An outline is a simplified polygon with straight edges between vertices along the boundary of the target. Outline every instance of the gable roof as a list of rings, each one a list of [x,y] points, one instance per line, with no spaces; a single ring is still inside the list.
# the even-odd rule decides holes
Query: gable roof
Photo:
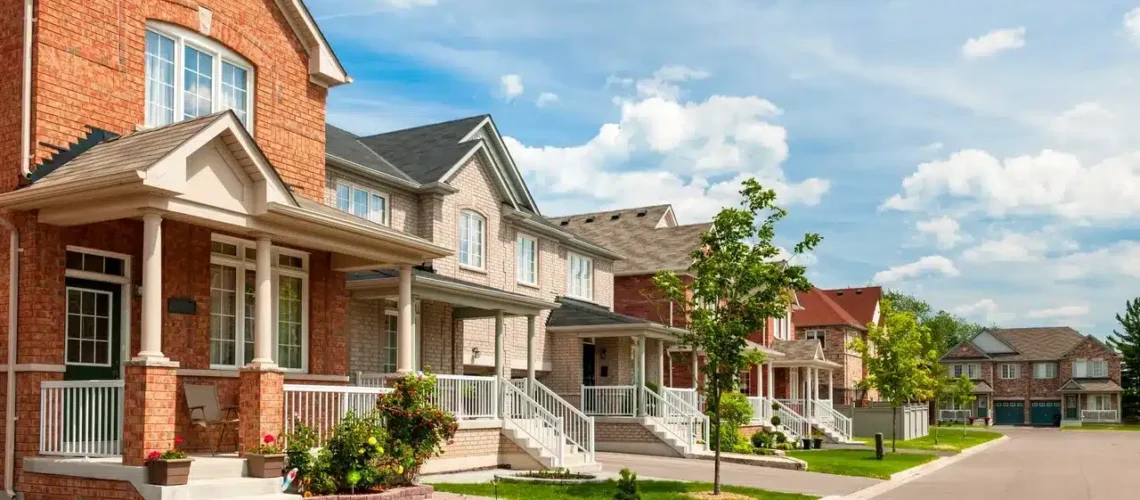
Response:
[[[863,326],[875,320],[875,314],[882,296],[882,286],[868,286],[862,287],[820,290],[845,310]]]
[[[566,297],[558,297],[555,301],[561,304],[559,308],[552,310],[547,320],[547,327],[591,326],[610,325],[624,325],[637,324],[652,325],[651,321],[644,319],[617,313],[599,305]]]
[[[952,348],[942,359],[957,359],[963,356],[951,356],[967,343],[983,353],[984,357],[999,361],[1052,361],[1059,360],[1075,346],[1088,337],[1069,327],[1040,327],[989,329],[978,333],[969,340]],[[990,334],[1013,349],[1012,353],[991,352],[987,353],[973,344],[973,338],[986,333]]]
[[[691,253],[699,247],[701,234],[712,227],[711,223],[676,225],[671,205],[656,205],[565,216],[547,217],[549,223],[570,231],[592,241],[603,242],[608,247],[624,255],[625,259],[614,263],[614,275],[650,274],[661,270],[680,271],[687,270],[691,264]]]
[[[464,138],[490,116],[484,114],[475,116],[356,138],[359,142],[371,150],[389,160],[405,174],[416,181],[424,184],[441,181],[452,168],[475,149],[480,140],[464,141]]]
[[[792,322],[797,328],[804,327],[843,326],[866,329],[866,323],[871,322],[870,313],[867,321],[862,322],[827,293],[835,290],[825,290],[814,286],[806,292],[799,292],[795,294],[801,308],[792,313]]]
[[[1122,387],[1114,381],[1109,379],[1070,379],[1061,387],[1060,391],[1065,392],[1123,392]]]
[[[357,135],[326,123],[326,155],[338,159],[371,169],[383,174],[389,175],[398,179],[415,182],[414,180],[403,171],[397,168],[393,164],[360,141]]]
[[[314,19],[302,0],[275,0],[290,26],[294,31],[309,56],[309,67],[310,79],[316,83],[329,88],[343,84],[351,83],[352,79],[347,73]]]
[[[819,341],[815,340],[790,340],[774,339],[772,345],[773,349],[782,353],[785,355],[784,361],[807,361],[823,359],[822,349]]]

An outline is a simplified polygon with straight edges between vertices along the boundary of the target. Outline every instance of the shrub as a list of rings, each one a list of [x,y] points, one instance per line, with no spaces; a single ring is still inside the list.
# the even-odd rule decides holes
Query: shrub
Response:
[[[766,448],[771,446],[772,442],[772,436],[764,432],[760,431],[755,433],[751,437],[751,443],[754,448]]]
[[[785,443],[788,441],[787,436],[783,433],[778,431],[773,433],[773,437],[774,437],[776,443]]]
[[[288,445],[285,450],[289,466],[298,470],[297,487],[300,492],[322,495],[329,495],[334,493],[376,490],[386,485],[395,473],[386,463],[384,446],[387,436],[376,412],[360,417],[350,410],[332,431],[326,447],[317,447],[318,439],[316,431],[300,422],[295,430],[287,436]]]
[[[782,421],[778,415],[773,415],[771,418],[771,424],[776,427],[780,426]]]
[[[430,403],[429,398],[435,389],[436,379],[431,373],[409,374],[395,382],[392,392],[381,397],[378,408],[388,431],[388,449],[387,462],[397,475],[396,481],[400,484],[412,484],[416,480],[425,460],[443,453],[443,445],[452,441],[458,428],[455,417]]]
[[[744,441],[743,436],[739,431],[740,427],[749,423],[752,417],[752,408],[745,395],[737,392],[722,393],[720,401],[721,422],[720,431],[720,438],[721,450],[733,450]],[[710,409],[706,413],[711,419],[714,414]],[[715,443],[710,443],[710,448],[715,449]]]
[[[641,500],[641,498],[636,473],[634,473],[627,468],[623,468],[620,472],[621,476],[617,483],[617,490],[613,497],[613,500]]]

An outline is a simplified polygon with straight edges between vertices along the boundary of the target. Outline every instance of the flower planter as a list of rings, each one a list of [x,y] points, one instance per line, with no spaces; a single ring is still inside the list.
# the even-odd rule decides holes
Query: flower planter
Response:
[[[282,473],[284,466],[285,454],[273,454],[267,455],[255,454],[251,454],[246,456],[249,477],[266,478],[282,477]]]
[[[183,485],[187,484],[191,465],[192,459],[186,458],[187,459],[156,460],[152,460],[146,463],[149,484],[165,486]]]

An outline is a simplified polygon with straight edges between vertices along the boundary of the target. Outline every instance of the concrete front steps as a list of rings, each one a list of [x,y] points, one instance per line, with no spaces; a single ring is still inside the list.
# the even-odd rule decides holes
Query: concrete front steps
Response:
[[[707,451],[707,445],[695,442],[691,448],[687,442],[679,438],[662,424],[653,419],[647,418],[642,418],[642,425],[659,439],[668,445],[683,457],[689,458]],[[676,433],[684,432],[684,429],[678,429]]]
[[[533,436],[514,421],[505,421],[502,430],[502,434],[513,442],[538,462],[543,468],[552,468],[559,467],[555,460],[554,454],[539,443],[555,441],[555,429],[547,427],[542,427],[537,431],[537,435]],[[601,470],[601,465],[591,459],[570,442],[566,442],[563,447],[564,457],[561,467],[576,472],[597,472]]]
[[[246,460],[235,457],[191,457],[195,459],[191,466],[188,484],[178,488],[168,497],[164,491],[163,498],[175,500],[214,500],[218,499],[233,500],[299,500],[301,496],[282,493],[282,478],[258,478],[246,477]]]

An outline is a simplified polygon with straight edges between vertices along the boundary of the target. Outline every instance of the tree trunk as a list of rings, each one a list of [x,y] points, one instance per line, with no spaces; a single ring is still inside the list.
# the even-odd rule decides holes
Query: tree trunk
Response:
[[[722,425],[721,416],[720,379],[720,375],[718,372],[714,378],[715,382],[713,389],[714,402],[715,406],[715,426],[714,439],[716,440],[714,460],[714,470],[713,495],[720,495],[721,463],[721,429]]]
[[[892,436],[891,449],[892,453],[897,452],[896,447],[897,430],[897,426],[898,406],[892,406]]]

